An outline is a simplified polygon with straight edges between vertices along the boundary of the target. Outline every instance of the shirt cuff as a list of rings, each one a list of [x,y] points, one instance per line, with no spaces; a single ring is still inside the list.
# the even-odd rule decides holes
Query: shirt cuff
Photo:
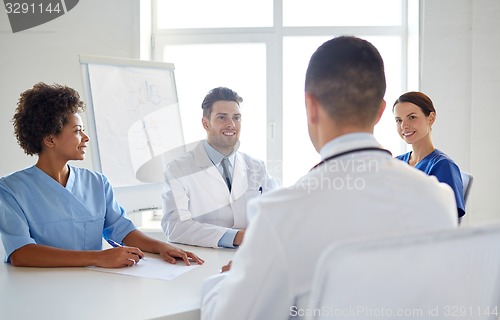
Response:
[[[234,241],[236,235],[239,230],[233,229],[228,229],[223,235],[219,241],[218,244],[219,247],[234,248],[236,247],[233,245]]]

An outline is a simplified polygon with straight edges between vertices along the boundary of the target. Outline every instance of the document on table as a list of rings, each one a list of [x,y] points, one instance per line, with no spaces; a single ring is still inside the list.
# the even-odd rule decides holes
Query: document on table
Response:
[[[182,274],[187,272],[199,266],[198,264],[194,263],[190,266],[186,266],[183,261],[177,261],[177,264],[171,264],[160,258],[153,257],[148,255],[145,260],[141,260],[135,265],[131,267],[116,268],[112,268],[90,267],[89,270],[119,274],[139,277],[166,280],[171,280]]]

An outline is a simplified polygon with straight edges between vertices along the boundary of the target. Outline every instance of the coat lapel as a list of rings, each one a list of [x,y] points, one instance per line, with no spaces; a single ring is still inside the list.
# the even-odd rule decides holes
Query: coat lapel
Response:
[[[193,149],[195,164],[200,170],[206,172],[209,177],[216,180],[220,184],[229,192],[226,184],[222,176],[217,169],[208,156],[205,150],[202,142],[200,142],[195,149]]]
[[[247,173],[248,167],[242,155],[237,152],[235,159],[235,166],[233,171],[232,190],[232,199],[238,199],[246,192],[248,188],[248,184]]]

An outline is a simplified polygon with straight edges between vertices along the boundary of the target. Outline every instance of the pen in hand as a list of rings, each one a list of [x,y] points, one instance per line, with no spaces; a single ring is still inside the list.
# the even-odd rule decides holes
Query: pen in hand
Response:
[[[106,241],[113,247],[123,247],[122,245],[113,240],[109,239]],[[139,259],[141,259],[145,261],[148,261],[143,257],[139,256]]]

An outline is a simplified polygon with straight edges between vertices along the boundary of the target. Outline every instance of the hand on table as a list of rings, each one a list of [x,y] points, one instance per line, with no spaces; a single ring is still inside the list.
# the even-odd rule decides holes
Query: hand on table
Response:
[[[162,247],[159,253],[162,258],[166,261],[170,263],[175,264],[176,262],[176,258],[180,258],[184,261],[186,265],[190,265],[192,260],[198,264],[202,264],[205,262],[195,254],[189,251],[187,251],[177,248],[165,243]]]

